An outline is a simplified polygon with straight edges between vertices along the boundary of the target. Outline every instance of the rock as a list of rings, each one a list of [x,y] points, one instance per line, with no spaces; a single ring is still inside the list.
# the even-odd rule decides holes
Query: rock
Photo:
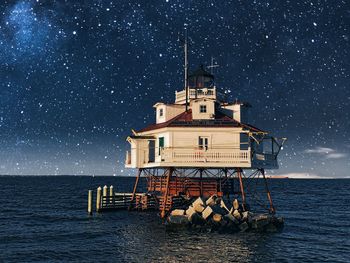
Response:
[[[221,214],[222,216],[228,213],[228,211],[220,206],[220,204],[218,204],[211,206],[211,207],[215,213]]]
[[[185,210],[181,209],[176,209],[172,211],[171,210],[171,215],[175,215],[173,216],[180,215],[185,215]]]
[[[224,201],[221,199],[220,202],[220,207],[227,211],[227,212],[231,212],[230,211],[227,207]]]
[[[248,226],[247,222],[243,222],[243,223],[239,225],[239,228],[241,232],[244,232],[249,229],[249,224]]]
[[[238,210],[239,208],[239,203],[237,199],[234,199],[233,204],[233,208],[234,210]]]
[[[253,215],[251,212],[247,211],[246,211],[242,213],[242,218],[244,221],[248,221],[249,222]]]
[[[242,218],[243,220],[248,218],[248,211],[244,211],[246,212],[242,212]]]
[[[262,214],[264,215],[258,215],[253,217],[252,220],[252,228],[260,230],[264,228],[266,226],[271,222],[271,216]]]
[[[195,211],[199,213],[202,213],[205,208],[206,207],[199,203],[193,203],[192,205]]]
[[[201,217],[203,216],[199,215],[201,214],[195,213],[188,219],[193,225],[204,225],[206,222],[206,220]]]
[[[203,219],[207,220],[212,214],[213,213],[213,209],[209,206],[208,206],[203,210],[202,215]]]
[[[189,219],[193,214],[197,213],[196,212],[192,206],[189,206],[187,210],[186,211],[186,215]]]
[[[213,216],[213,220],[218,223],[222,221],[223,218],[221,214],[219,214],[215,213]]]
[[[189,222],[187,216],[183,215],[171,215],[168,217],[168,221],[170,224],[181,225],[187,225]]]
[[[204,200],[200,197],[198,197],[192,204],[193,208],[194,207],[198,204],[202,206],[205,206],[205,204]]]
[[[241,215],[238,210],[234,210],[233,215],[237,220],[241,220]]]
[[[224,218],[226,220],[235,224],[239,224],[239,221],[230,213],[229,213],[225,215]]]
[[[216,202],[217,196],[213,195],[214,196],[211,196],[207,199],[206,204],[207,206],[211,206],[216,204]]]

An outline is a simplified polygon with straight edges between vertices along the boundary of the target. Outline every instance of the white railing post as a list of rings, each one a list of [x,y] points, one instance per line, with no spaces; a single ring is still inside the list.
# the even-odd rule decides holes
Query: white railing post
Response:
[[[88,214],[91,215],[92,215],[92,190],[89,190],[88,193]]]
[[[109,193],[109,197],[110,203],[113,203],[114,199],[114,189],[113,185],[111,185],[109,191],[110,189]]]
[[[96,201],[96,212],[99,212],[101,208],[101,194],[102,188],[100,186],[97,188]]]

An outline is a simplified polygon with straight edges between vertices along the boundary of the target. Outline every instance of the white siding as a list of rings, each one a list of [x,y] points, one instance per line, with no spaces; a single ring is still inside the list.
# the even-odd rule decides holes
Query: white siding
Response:
[[[162,103],[157,103],[157,104],[153,106],[156,108],[156,123],[162,123],[167,121],[173,118],[183,112],[184,112],[185,108],[185,106],[183,105],[179,105],[169,104],[169,105]],[[162,117],[160,114],[160,113],[162,109],[163,113]]]
[[[199,99],[192,101],[190,107],[191,105],[192,113],[192,117],[194,120],[199,119],[197,120],[214,119],[215,117],[215,103],[213,100],[203,99]],[[200,109],[201,105],[205,106],[206,108],[206,112],[204,113],[200,112]]]

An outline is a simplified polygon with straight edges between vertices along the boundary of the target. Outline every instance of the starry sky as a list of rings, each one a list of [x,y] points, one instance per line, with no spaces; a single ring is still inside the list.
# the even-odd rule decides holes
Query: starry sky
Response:
[[[144,1],[84,0],[2,0],[0,6],[0,174],[58,174],[128,175],[133,172],[124,169],[123,164],[128,143],[124,141],[132,128],[137,130],[154,121],[155,116],[152,105],[159,101],[174,102],[174,91],[183,88],[183,51],[179,40],[187,27],[190,44],[189,64],[192,71],[201,63],[209,65],[212,57],[219,66],[214,71],[217,86],[232,100],[237,98],[252,103],[250,123],[277,136],[289,138],[280,156],[280,169],[274,174],[288,174],[292,176],[349,177],[350,159],[350,55],[350,4],[344,0],[302,1],[298,0],[268,1],[235,0],[231,1],[184,1],[166,0]]]

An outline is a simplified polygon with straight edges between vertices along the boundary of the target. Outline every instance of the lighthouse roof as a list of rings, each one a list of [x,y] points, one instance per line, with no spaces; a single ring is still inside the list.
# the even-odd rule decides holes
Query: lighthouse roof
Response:
[[[173,118],[166,122],[155,124],[149,125],[149,126],[138,131],[139,132],[144,132],[163,128],[168,127],[213,127],[211,128],[218,127],[225,127],[230,128],[234,127],[247,129],[253,132],[266,133],[266,132],[248,124],[244,124],[239,122],[219,111],[215,112],[215,119],[207,120],[194,120],[192,116],[192,111],[190,110],[182,113]]]
[[[205,77],[213,78],[215,77],[204,69],[204,65],[202,64],[201,63],[200,67],[191,74],[189,75],[190,79],[192,77],[204,76]]]

